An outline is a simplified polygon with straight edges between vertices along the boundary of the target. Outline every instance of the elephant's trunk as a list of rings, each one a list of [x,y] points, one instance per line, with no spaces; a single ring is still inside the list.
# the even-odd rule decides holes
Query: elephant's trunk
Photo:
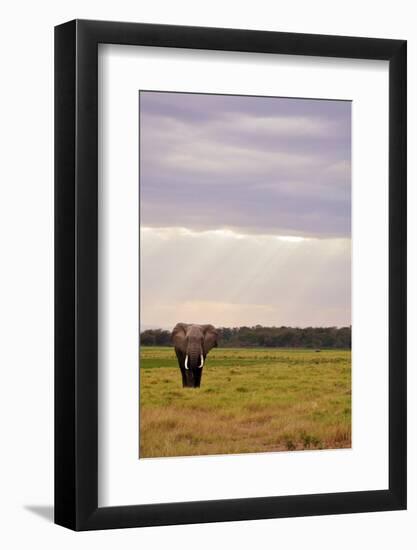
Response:
[[[202,353],[200,356],[200,363],[198,366],[199,369],[203,368],[204,364],[204,358]],[[187,353],[184,364],[186,370],[188,370],[189,369],[188,364],[189,358]]]
[[[188,354],[187,352],[186,361],[188,357],[187,366],[189,368],[202,368],[202,367],[204,363],[203,357],[202,350],[200,345],[190,345],[188,349]]]

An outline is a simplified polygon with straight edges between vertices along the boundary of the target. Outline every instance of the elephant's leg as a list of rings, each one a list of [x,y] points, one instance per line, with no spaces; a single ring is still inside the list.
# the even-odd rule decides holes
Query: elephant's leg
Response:
[[[183,387],[187,387],[189,386],[187,377],[185,368],[183,367],[185,366],[180,366],[181,373],[182,377],[182,385]]]
[[[203,368],[199,369],[195,372],[195,387],[200,387]]]
[[[185,358],[185,354],[180,350],[176,348],[175,347],[175,352],[177,357],[180,368],[184,366]]]
[[[189,387],[190,385],[185,367],[185,354],[181,351],[177,349],[175,349],[176,354],[181,372],[182,380],[182,386],[185,387]]]

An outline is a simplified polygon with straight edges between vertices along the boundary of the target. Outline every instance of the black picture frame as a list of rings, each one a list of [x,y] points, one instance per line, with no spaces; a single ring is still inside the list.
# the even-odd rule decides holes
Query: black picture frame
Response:
[[[302,516],[406,509],[406,40],[394,40],[227,29],[79,20],[74,20],[55,27],[55,523],[76,530],[86,530]],[[98,44],[118,44],[345,58],[386,60],[389,64],[389,489],[327,494],[312,494],[191,502],[102,507],[98,507],[98,284]]]

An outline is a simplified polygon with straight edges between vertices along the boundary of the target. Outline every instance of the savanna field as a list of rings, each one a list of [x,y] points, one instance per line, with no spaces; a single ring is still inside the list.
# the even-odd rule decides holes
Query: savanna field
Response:
[[[351,350],[324,350],[320,351],[301,349],[265,348],[218,348],[211,351],[204,366],[201,388],[182,388],[180,372],[173,347],[141,347],[140,354],[140,458],[157,457],[286,451],[311,449],[349,448],[351,444]]]

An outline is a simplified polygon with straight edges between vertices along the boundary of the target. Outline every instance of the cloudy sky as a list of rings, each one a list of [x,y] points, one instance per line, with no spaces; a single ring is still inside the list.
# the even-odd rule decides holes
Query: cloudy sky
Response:
[[[141,289],[141,326],[170,328],[177,322],[210,322],[219,326],[261,325],[316,326],[345,326],[351,323],[350,312],[351,102],[335,101],[155,92],[140,92]]]

